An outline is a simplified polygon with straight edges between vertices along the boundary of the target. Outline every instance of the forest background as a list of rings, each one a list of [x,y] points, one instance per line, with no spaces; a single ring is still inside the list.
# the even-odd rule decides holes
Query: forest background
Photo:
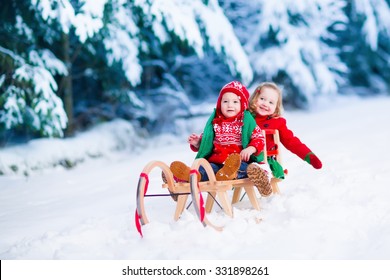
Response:
[[[128,121],[140,137],[149,137],[163,133],[181,134],[178,123],[189,118],[210,113],[194,109],[194,105],[209,101],[214,104],[221,86],[237,78],[251,89],[263,81],[274,81],[283,87],[285,109],[310,110],[316,102],[329,101],[336,95],[390,95],[390,0],[283,0],[277,1],[255,0],[169,0],[1,0],[0,8],[0,147],[7,147],[39,138],[70,137],[93,126],[119,118]]]

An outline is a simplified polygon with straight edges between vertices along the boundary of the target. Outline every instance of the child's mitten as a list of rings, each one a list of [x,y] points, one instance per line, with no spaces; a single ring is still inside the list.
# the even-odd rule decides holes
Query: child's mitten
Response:
[[[309,152],[305,157],[305,161],[310,164],[315,168],[317,169],[321,169],[322,167],[322,163],[318,157],[312,152]]]

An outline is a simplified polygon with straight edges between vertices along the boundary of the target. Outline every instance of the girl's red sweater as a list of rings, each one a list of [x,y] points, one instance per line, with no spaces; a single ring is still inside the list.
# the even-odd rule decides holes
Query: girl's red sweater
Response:
[[[286,119],[282,117],[278,117],[264,116],[257,115],[255,118],[256,122],[261,129],[276,129],[279,131],[280,141],[284,147],[299,157],[304,160],[305,156],[312,151],[303,143],[302,143],[298,137],[294,136],[293,132],[287,127],[286,123]],[[272,135],[267,135],[266,140],[266,144],[267,150],[271,150],[276,148],[276,144],[274,142]]]

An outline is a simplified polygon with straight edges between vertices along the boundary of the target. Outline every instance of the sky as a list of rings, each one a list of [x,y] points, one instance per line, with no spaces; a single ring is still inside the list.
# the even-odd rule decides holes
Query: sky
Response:
[[[0,259],[5,260],[240,260],[388,260],[390,256],[390,190],[387,176],[390,172],[390,152],[387,148],[390,138],[388,126],[390,119],[390,99],[383,97],[360,99],[356,97],[339,98],[319,104],[310,111],[287,111],[284,115],[291,130],[322,159],[323,169],[316,170],[290,152],[282,149],[284,167],[288,169],[288,177],[279,184],[281,194],[259,199],[261,211],[253,209],[247,197],[233,206],[233,219],[216,206],[206,217],[213,223],[224,228],[221,232],[200,223],[192,205],[184,211],[178,221],[174,221],[175,202],[169,197],[148,197],[145,201],[149,223],[142,227],[143,237],[136,230],[134,219],[137,184],[144,166],[151,161],[160,160],[168,164],[177,159],[191,165],[195,155],[184,140],[190,132],[200,132],[206,118],[190,120],[183,127],[183,133],[178,137],[164,135],[144,141],[137,140],[132,129],[123,121],[115,121],[79,135],[73,139],[58,140],[35,140],[30,144],[0,149],[0,167],[4,175],[0,176]],[[161,172],[157,170],[150,173],[149,193],[168,193],[161,186]],[[78,163],[73,169],[66,169],[61,165],[52,166],[63,157]],[[11,171],[10,165],[18,166],[18,172]]]

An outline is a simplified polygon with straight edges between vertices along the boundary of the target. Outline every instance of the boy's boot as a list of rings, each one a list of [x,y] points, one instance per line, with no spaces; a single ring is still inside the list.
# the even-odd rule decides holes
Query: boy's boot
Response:
[[[270,183],[270,179],[268,175],[268,172],[261,168],[259,164],[255,163],[252,163],[248,165],[247,169],[247,173],[248,177],[254,184],[257,188],[261,196],[262,196],[266,197],[271,195],[272,193],[272,188]]]
[[[180,161],[175,161],[170,164],[170,169],[174,177],[174,180],[177,182],[189,182],[190,172],[190,167],[189,167],[184,163]]]
[[[180,161],[175,161],[171,163],[170,168],[171,171],[174,177],[174,180],[177,182],[189,182],[190,177],[190,173],[191,169],[184,163]],[[200,181],[201,177],[200,173],[198,173],[198,182]]]
[[[221,169],[217,171],[216,175],[215,175],[217,180],[220,181],[232,180],[236,178],[237,177],[237,173],[240,167],[241,163],[241,158],[239,154],[235,153],[228,156],[224,163],[224,165]]]

